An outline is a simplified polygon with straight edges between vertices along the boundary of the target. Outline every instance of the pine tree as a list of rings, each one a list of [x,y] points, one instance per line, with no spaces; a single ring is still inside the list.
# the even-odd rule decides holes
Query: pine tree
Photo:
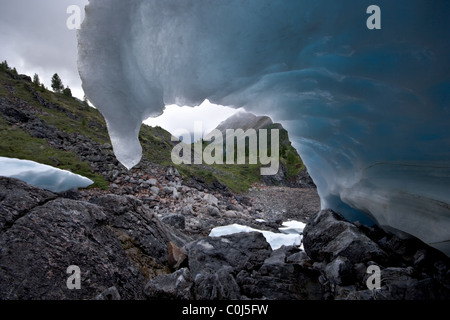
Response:
[[[33,77],[33,83],[34,85],[39,86],[41,85],[40,81],[39,76],[35,73]]]
[[[70,89],[68,85],[64,90],[63,88],[63,93],[65,96],[72,97],[71,89]]]
[[[1,62],[0,65],[0,70],[5,71],[9,70],[9,66],[6,60],[5,60]]]
[[[64,89],[64,87],[62,81],[57,73],[55,73],[52,78],[51,81],[51,86],[54,91],[54,92],[61,93]]]

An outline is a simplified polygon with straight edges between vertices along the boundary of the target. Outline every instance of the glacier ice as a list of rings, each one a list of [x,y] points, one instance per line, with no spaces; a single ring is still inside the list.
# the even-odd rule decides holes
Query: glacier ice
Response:
[[[206,99],[216,104],[243,108],[258,115],[268,115],[287,129],[318,188],[322,207],[337,210],[351,220],[371,221],[410,233],[450,255],[450,2],[445,0],[377,0],[376,4],[381,8],[381,30],[369,30],[366,26],[368,1],[355,0],[288,0],[284,1],[262,0],[167,0],[91,0],[86,9],[86,17],[78,34],[79,46],[79,70],[85,92],[90,100],[105,116],[116,156],[128,169],[137,164],[142,156],[137,133],[144,118],[161,114],[165,105],[198,105]]]
[[[0,176],[15,178],[24,181],[33,186],[55,192],[63,192],[75,189],[88,187],[89,185],[93,184],[93,181],[85,177],[70,172],[32,161],[1,157],[0,158]]]

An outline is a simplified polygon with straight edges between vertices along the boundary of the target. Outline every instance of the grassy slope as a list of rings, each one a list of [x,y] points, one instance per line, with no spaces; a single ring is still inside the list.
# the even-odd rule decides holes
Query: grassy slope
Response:
[[[36,108],[41,108],[44,112],[38,116],[48,124],[68,133],[80,133],[101,144],[110,143],[104,118],[96,109],[88,107],[77,99],[69,97],[38,87],[33,88],[46,100],[62,107],[72,114],[71,118],[61,111],[46,108],[40,105],[33,95],[25,88],[25,84],[32,85],[24,80],[14,80],[5,72],[0,70],[0,96],[11,99],[14,97],[19,98]],[[34,138],[18,127],[9,125],[6,120],[0,117],[0,156],[11,157],[31,160],[68,170],[92,179],[95,183],[92,187],[108,188],[108,182],[100,175],[93,172],[88,163],[80,160],[78,156],[70,152],[54,148],[43,139]],[[211,183],[217,180],[234,191],[239,192],[247,190],[251,184],[260,181],[260,165],[250,165],[176,165],[177,169],[186,177],[195,176],[201,176],[206,182]],[[140,140],[143,147],[143,156],[151,162],[165,166],[173,165],[170,155],[174,144],[170,141],[171,135],[162,128],[143,125],[140,132]],[[282,141],[288,141],[287,132],[282,130],[280,138],[281,142],[281,161],[286,165],[289,176],[294,176],[300,169],[302,165],[301,160],[294,148]],[[6,89],[5,85],[11,89]]]
[[[0,71],[0,96],[11,99],[15,97],[45,112],[37,116],[50,125],[68,133],[77,133],[82,134],[101,144],[110,143],[105,121],[99,111],[86,105],[77,99],[37,87],[33,88],[47,101],[63,107],[71,113],[74,117],[69,117],[63,112],[41,106],[32,94],[25,88],[25,84],[33,85],[22,80],[12,79],[5,71]],[[46,140],[32,137],[28,133],[16,126],[9,125],[5,119],[0,116],[0,156],[31,160],[63,169],[67,169],[73,172],[91,178],[96,183],[91,187],[107,188],[108,183],[101,175],[94,173],[87,162],[82,162],[76,154],[52,147]],[[170,133],[158,127],[154,128],[143,125],[139,136],[143,145],[144,157],[158,164],[169,164],[171,147],[170,140]],[[7,85],[11,90],[5,89]]]

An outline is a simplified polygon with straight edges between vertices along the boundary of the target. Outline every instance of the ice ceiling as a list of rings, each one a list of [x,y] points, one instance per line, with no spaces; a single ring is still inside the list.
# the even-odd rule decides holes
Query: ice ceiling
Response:
[[[337,210],[351,220],[364,220],[363,211],[382,225],[405,231],[450,254],[450,1],[383,0],[367,1],[356,0],[326,1],[294,0],[290,1],[258,0],[90,0],[79,35],[79,70],[87,97],[105,116],[116,156],[128,169],[140,162],[141,154],[138,133],[143,119],[161,114],[166,104],[198,105],[207,99],[216,104],[239,107],[260,115],[267,114],[286,127],[318,187],[322,207]],[[366,27],[367,9],[373,3],[381,8],[381,30],[370,30]]]

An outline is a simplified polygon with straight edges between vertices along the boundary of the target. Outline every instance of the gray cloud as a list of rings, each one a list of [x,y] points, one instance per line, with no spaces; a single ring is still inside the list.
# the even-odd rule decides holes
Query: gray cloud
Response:
[[[81,83],[77,69],[77,46],[76,31],[67,29],[66,22],[69,16],[66,12],[68,5],[79,5],[84,16],[84,7],[89,0],[40,0],[36,1],[22,0],[0,0],[0,60],[7,60],[10,66],[15,66],[19,72],[31,75],[37,73],[46,86],[50,86],[51,75],[56,72],[60,75],[65,85],[69,85],[75,96],[82,97]]]

